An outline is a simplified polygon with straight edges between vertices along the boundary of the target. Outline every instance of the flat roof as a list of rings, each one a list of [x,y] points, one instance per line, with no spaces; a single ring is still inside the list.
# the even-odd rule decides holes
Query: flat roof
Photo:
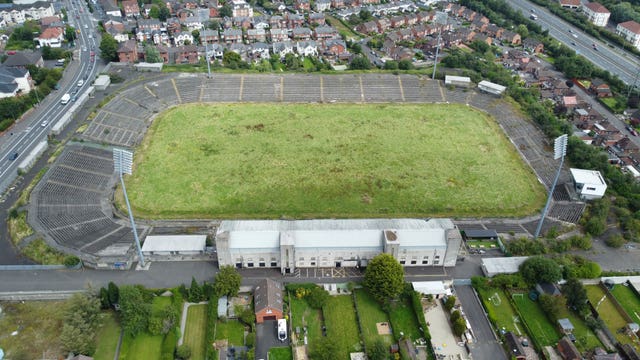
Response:
[[[570,171],[576,183],[589,184],[602,185],[606,184],[600,172],[595,170],[589,170],[573,168],[570,168]]]
[[[493,89],[502,92],[506,90],[506,87],[501,85],[484,80],[478,83],[478,86],[482,88],[483,87]]]
[[[529,257],[525,256],[520,257],[508,257],[486,258],[482,258],[481,262],[483,268],[486,272],[488,277],[489,276],[506,273],[505,274],[515,273],[519,271],[519,266]]]
[[[463,82],[470,83],[471,81],[470,77],[456,76],[450,75],[446,75],[445,78],[445,83],[453,82],[454,81],[459,82]]]
[[[418,292],[427,295],[433,295],[446,294],[448,289],[445,289],[444,281],[420,281],[418,282],[412,282],[413,289]]]
[[[143,244],[142,249],[143,252],[187,251],[203,251],[205,248],[207,235],[157,235],[155,236],[147,236]]]
[[[464,233],[467,238],[497,238],[498,236],[497,231],[494,229],[479,229],[477,230],[471,229],[467,230],[464,230]]]
[[[317,220],[228,220],[222,221],[217,231],[218,233],[227,231],[231,232],[240,231],[276,231],[333,230],[383,230],[392,229],[396,230],[405,229],[431,229],[438,228],[451,229],[456,228],[450,219],[430,219],[426,220],[422,219],[319,219]]]

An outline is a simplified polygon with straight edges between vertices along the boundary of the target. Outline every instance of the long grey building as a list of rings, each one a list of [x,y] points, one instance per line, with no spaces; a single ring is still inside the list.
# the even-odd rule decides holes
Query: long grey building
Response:
[[[280,268],[282,273],[291,273],[298,267],[351,267],[366,266],[368,261],[380,253],[389,253],[404,266],[429,266],[450,267],[455,266],[458,252],[462,239],[459,231],[450,219],[353,219],[343,220],[328,219],[324,220],[243,220],[223,221],[215,234],[219,266],[230,265],[240,268]]]

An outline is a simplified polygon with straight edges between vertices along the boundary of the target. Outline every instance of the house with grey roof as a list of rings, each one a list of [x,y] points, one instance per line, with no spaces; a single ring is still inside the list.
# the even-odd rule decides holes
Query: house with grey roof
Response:
[[[267,278],[259,282],[254,289],[254,309],[256,317],[256,323],[260,324],[267,320],[278,320],[283,318],[283,285],[279,282]]]

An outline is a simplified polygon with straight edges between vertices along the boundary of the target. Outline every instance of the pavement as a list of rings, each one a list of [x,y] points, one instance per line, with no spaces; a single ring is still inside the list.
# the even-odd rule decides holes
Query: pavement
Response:
[[[267,359],[269,348],[290,346],[289,337],[283,342],[279,341],[277,337],[277,320],[266,320],[264,323],[256,325],[256,340],[255,353],[256,359]]]
[[[429,325],[429,329],[432,339],[432,344],[436,354],[444,355],[448,358],[463,359],[469,359],[465,346],[459,346],[458,342],[453,334],[448,320],[440,300],[435,300],[434,305],[425,311],[425,319]]]

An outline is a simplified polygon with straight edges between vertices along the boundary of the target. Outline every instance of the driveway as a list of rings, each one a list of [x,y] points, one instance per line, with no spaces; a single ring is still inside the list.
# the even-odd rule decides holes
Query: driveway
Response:
[[[501,346],[496,340],[488,320],[482,307],[475,295],[474,291],[470,285],[465,285],[461,286],[455,286],[455,293],[461,303],[471,325],[475,341],[470,347],[473,360],[507,360],[506,356]]]
[[[290,345],[288,336],[286,341],[282,342],[277,339],[277,320],[266,320],[264,323],[256,325],[256,345],[255,350],[256,359],[267,359],[267,355],[270,348],[277,347],[282,347]]]

